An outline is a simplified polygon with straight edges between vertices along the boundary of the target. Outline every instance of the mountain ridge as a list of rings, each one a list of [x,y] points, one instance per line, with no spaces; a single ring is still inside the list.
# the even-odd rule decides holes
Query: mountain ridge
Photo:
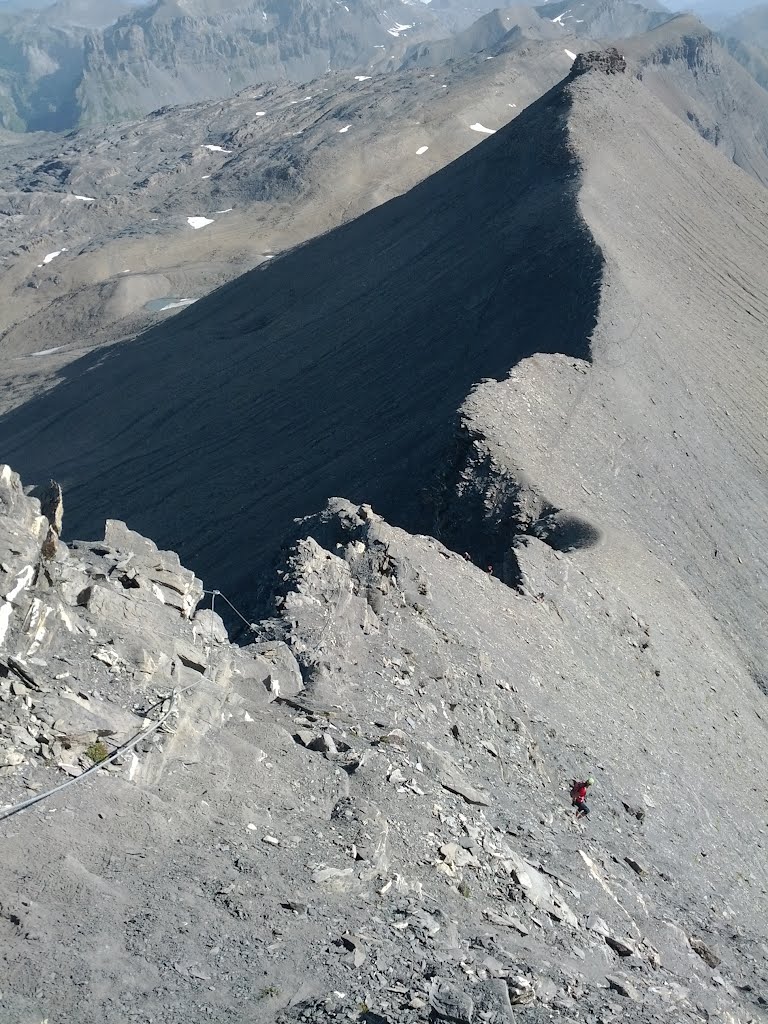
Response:
[[[56,469],[71,493],[70,515],[83,533],[109,502],[142,529],[154,524],[164,545],[182,542],[183,556],[206,572],[216,563],[228,589],[243,599],[249,589],[236,566],[244,543],[256,565],[266,566],[279,542],[282,525],[336,491],[371,502],[418,533],[429,528],[429,505],[421,498],[450,442],[455,413],[473,384],[483,377],[505,378],[511,367],[537,350],[587,358],[601,298],[602,255],[574,202],[582,170],[564,146],[566,97],[588,81],[600,99],[614,77],[613,93],[663,123],[672,154],[677,143],[696,153],[702,169],[691,174],[686,156],[653,167],[664,176],[682,160],[684,190],[677,197],[687,211],[696,209],[698,180],[728,180],[730,219],[750,204],[759,225],[765,210],[764,192],[681,124],[641,86],[594,70],[580,76],[581,59],[572,77],[529,108],[508,127],[411,192],[233,282],[144,337],[69,367],[63,387],[7,416],[0,424],[8,453],[34,478]],[[172,464],[180,480],[196,479],[197,452],[221,448],[270,492],[269,526],[258,510],[244,522],[235,487],[217,459],[217,485],[231,504],[222,507],[214,530],[202,506],[190,517],[198,532],[181,537],[182,515],[163,521],[164,489],[135,503],[122,464],[141,465],[140,477],[158,487]],[[512,240],[499,245],[493,272],[484,235],[495,221],[480,183],[484,175],[498,175],[495,191],[505,195],[511,168],[524,183],[535,165],[546,186],[519,185],[529,204],[525,211],[514,205],[506,215]],[[401,393],[387,338],[410,336],[409,391]],[[430,254],[450,225],[465,240],[460,265],[446,255],[436,268]],[[112,396],[117,381],[129,381],[152,415],[145,424],[130,405],[116,410]],[[753,313],[738,312],[740,338],[750,338],[750,359],[758,359],[753,339],[761,314],[758,303]],[[244,383],[256,355],[272,378],[255,396]],[[623,271],[646,289],[660,288],[633,265],[631,253],[621,245]],[[756,280],[729,293],[726,276],[724,300],[737,316],[744,286],[756,296],[763,290]],[[311,416],[292,413],[292,390],[303,380]],[[542,297],[556,275],[561,274],[561,305],[551,312]],[[156,438],[143,455],[135,454],[137,423]],[[766,238],[743,228],[737,243],[762,250]],[[337,453],[338,437],[355,437],[356,425],[366,427],[350,450]],[[690,344],[697,348],[708,327],[694,318]],[[459,285],[472,265],[484,267],[476,285]],[[330,367],[342,355],[354,386]],[[84,422],[79,411],[87,406],[98,424],[99,444],[89,419]],[[179,365],[177,352],[196,351],[191,366]],[[701,294],[705,285],[694,274],[687,294]],[[214,400],[200,393],[210,380],[218,381]],[[429,195],[441,217],[421,213]],[[393,310],[383,324],[376,310],[378,301]],[[66,417],[66,445],[58,441],[60,417]],[[256,446],[244,423],[260,423]],[[433,332],[452,341],[433,351]],[[202,420],[188,412],[202,403],[207,410]],[[309,429],[317,439],[309,450],[302,438]],[[747,260],[753,278],[763,257]],[[670,233],[654,214],[659,239]],[[583,117],[598,130],[600,118],[589,112]],[[464,198],[458,207],[450,197],[455,187]],[[425,403],[432,406],[429,420],[420,424]],[[387,258],[363,240],[374,237]],[[347,282],[342,293],[331,282],[340,278]],[[280,475],[290,465],[294,485]],[[715,222],[726,214],[715,201]],[[244,531],[233,552],[230,537]],[[714,521],[730,521],[725,507]],[[625,128],[619,113],[609,123]],[[705,258],[695,273],[708,274]],[[509,168],[501,154],[515,153]],[[581,136],[584,153],[595,149]],[[395,297],[410,294],[404,308]],[[536,246],[519,241],[536,235]],[[556,127],[542,123],[554,114]]]

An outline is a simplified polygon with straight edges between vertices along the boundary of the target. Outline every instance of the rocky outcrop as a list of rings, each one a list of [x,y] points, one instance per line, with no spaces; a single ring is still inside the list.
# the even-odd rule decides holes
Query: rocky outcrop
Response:
[[[690,70],[696,72],[709,72],[715,75],[719,73],[723,52],[719,47],[716,35],[694,17],[682,15],[672,20],[652,34],[649,38],[658,41],[654,48],[649,47],[643,63],[667,65],[682,63]]]
[[[166,552],[117,521],[107,521],[103,542],[58,542],[62,521],[63,500],[60,486],[52,481],[43,491],[44,516],[38,499],[24,494],[19,477],[6,466],[0,468],[0,770],[36,763],[51,765],[74,777],[147,730],[153,713],[167,712],[169,695],[193,691],[204,677],[221,686],[235,673],[253,679],[266,701],[278,694],[297,694],[303,683],[296,663],[282,644],[254,645],[246,651],[230,646],[224,622],[212,608],[197,609],[204,593],[201,581],[182,566],[176,553]],[[156,748],[173,727],[165,724],[165,731],[149,731],[138,751]],[[110,770],[120,770],[121,760]]]
[[[601,51],[592,51],[577,54],[571,70],[571,76],[576,77],[589,71],[594,70],[607,74],[623,73],[626,69],[626,61],[614,46]]]
[[[600,528],[581,517],[558,508],[540,492],[522,467],[513,464],[502,450],[488,441],[466,418],[462,418],[457,431],[452,454],[447,462],[436,497],[434,528],[436,535],[454,550],[464,552],[475,564],[492,571],[509,585],[515,587],[522,584],[515,550],[526,535],[537,537],[555,550],[568,551],[590,547],[600,541]]]

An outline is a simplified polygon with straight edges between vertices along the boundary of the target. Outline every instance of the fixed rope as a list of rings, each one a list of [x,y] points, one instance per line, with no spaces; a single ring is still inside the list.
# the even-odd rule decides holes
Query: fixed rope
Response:
[[[131,751],[140,743],[159,729],[177,709],[178,698],[198,686],[201,682],[196,682],[180,690],[173,690],[169,697],[158,703],[167,706],[159,719],[140,731],[123,744],[119,745],[110,755],[83,771],[81,775],[71,778],[57,786],[0,810],[0,821],[7,819],[78,783],[112,763],[125,754]],[[224,594],[217,590],[204,591],[211,599],[211,612],[215,611],[215,597],[221,597],[232,609],[251,631],[255,632],[255,628]],[[213,650],[215,620],[211,619],[210,645]]]
[[[90,775],[107,766],[132,749],[162,726],[176,709],[178,697],[182,694],[192,689],[199,684],[195,683],[181,690],[172,692],[169,698],[163,702],[169,705],[159,719],[116,748],[112,754],[87,769],[80,775],[69,779],[65,782],[44,792],[5,808],[0,813],[0,821],[8,818],[83,780]]]
[[[247,626],[250,631],[255,632],[255,625],[247,619],[229,599],[228,597],[219,590],[205,590],[204,594],[211,596],[211,610],[214,611],[214,605],[216,597],[221,597],[230,607],[243,622]],[[213,626],[210,634],[213,635]]]

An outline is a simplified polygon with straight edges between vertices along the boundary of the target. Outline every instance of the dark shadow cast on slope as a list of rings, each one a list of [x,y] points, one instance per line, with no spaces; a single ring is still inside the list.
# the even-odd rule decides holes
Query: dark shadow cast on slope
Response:
[[[580,169],[568,146],[569,89],[567,83],[552,90],[501,131],[412,191],[240,278],[140,338],[70,365],[60,386],[0,420],[0,453],[29,483],[54,476],[65,488],[67,535],[97,536],[106,517],[121,518],[165,547],[176,549],[187,566],[243,604],[251,600],[294,518],[318,511],[332,494],[370,504],[390,521],[414,532],[429,532],[432,520],[423,498],[450,449],[457,411],[473,384],[484,378],[503,379],[517,361],[538,351],[587,358],[600,295],[603,257],[577,211]]]

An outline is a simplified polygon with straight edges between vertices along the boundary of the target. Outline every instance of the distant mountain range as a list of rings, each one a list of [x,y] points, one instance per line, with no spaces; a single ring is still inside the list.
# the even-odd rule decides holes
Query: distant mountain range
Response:
[[[426,67],[500,44],[509,30],[516,34],[506,42],[556,38],[562,30],[588,40],[622,40],[657,28],[674,17],[664,6],[621,0],[557,0],[534,9],[519,6],[489,11],[487,2],[468,7],[457,0],[434,0],[430,4],[409,0],[237,0],[154,0],[149,4],[130,0],[62,0],[54,4],[8,0],[0,6],[0,129],[15,131],[59,131],[82,125],[111,123],[141,116],[160,107],[226,97],[250,85],[273,82],[307,82],[332,71],[350,69],[366,75],[404,65]],[[768,58],[762,48],[765,42],[766,7],[733,18],[721,35],[729,52],[763,85],[768,79]]]
[[[668,8],[656,3],[643,4],[629,0],[556,0],[537,8],[540,15],[578,35],[594,39],[618,40],[647,32],[673,17]]]
[[[102,33],[94,33],[85,38],[83,75],[76,94],[81,122],[98,123],[138,116],[159,106],[227,96],[251,84],[275,81],[309,81],[327,72],[348,68],[364,73],[396,66],[410,41],[440,33],[442,28],[427,6],[396,0],[319,0],[200,0],[182,5],[172,0],[160,0],[117,21]]]
[[[163,0],[135,8],[128,0],[65,0],[43,11],[0,14],[0,127],[12,130],[61,130],[85,123],[100,123],[140,116],[160,106],[227,96],[250,84],[273,81],[308,81],[330,70],[354,68],[365,71],[396,66],[410,42],[428,36],[441,36],[445,30],[426,5],[389,0],[269,0],[265,3],[234,0],[200,0],[194,4]]]
[[[736,60],[744,66],[760,85],[768,89],[768,5],[762,5],[747,10],[726,20],[719,28],[719,33],[722,43]]]
[[[56,4],[18,12],[11,7],[0,7],[0,128],[13,131],[64,130],[77,124],[81,115],[76,92],[83,74],[86,37],[108,25],[133,8],[129,0],[62,0]]]

